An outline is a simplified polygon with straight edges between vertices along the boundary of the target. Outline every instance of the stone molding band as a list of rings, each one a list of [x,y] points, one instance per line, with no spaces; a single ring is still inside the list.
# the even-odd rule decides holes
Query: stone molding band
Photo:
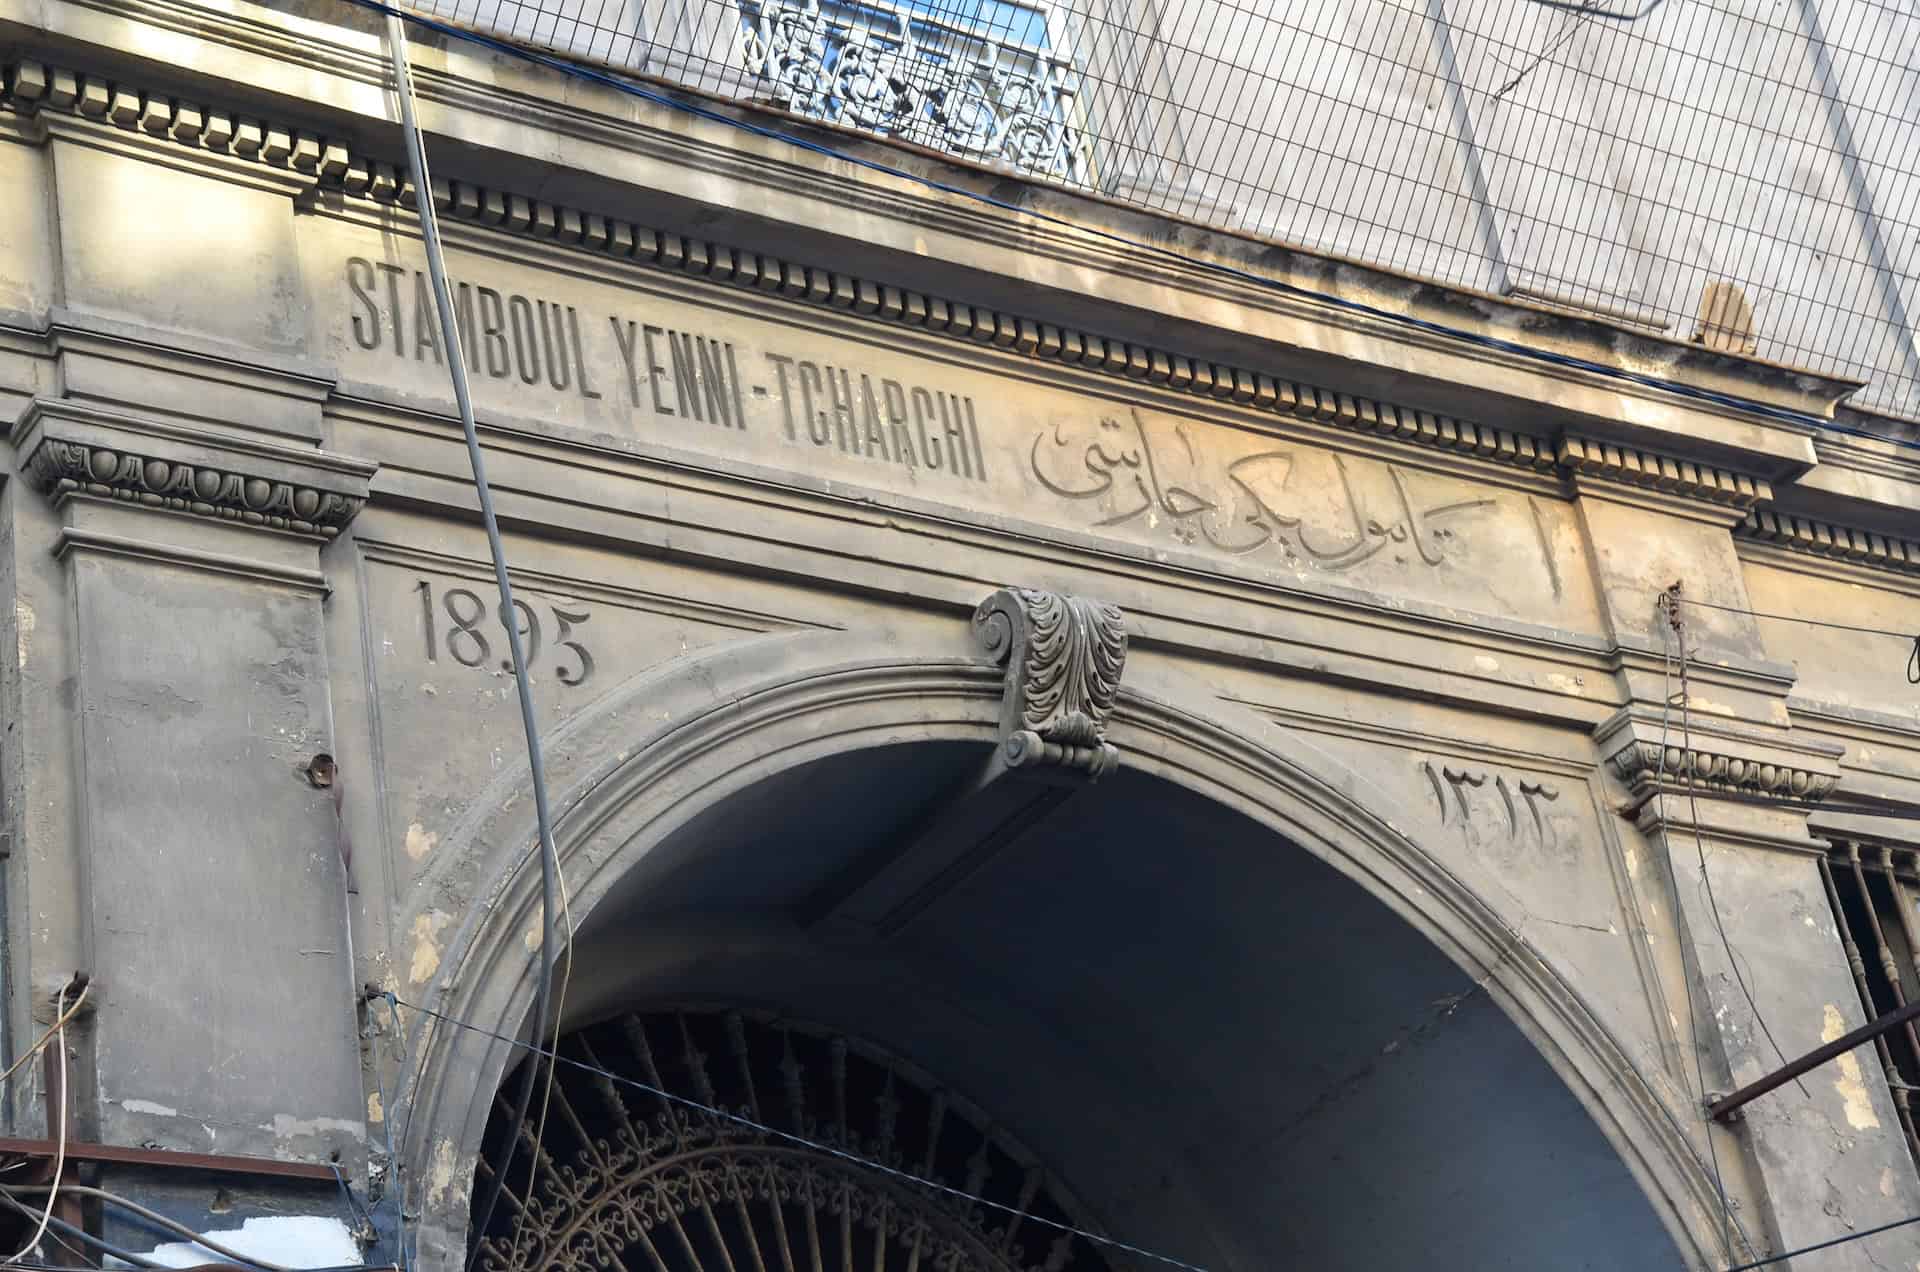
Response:
[[[359,510],[365,500],[294,483],[247,475],[228,468],[182,463],[48,439],[32,453],[26,470],[35,487],[46,494],[81,493],[298,533],[334,538]]]
[[[1713,504],[1742,509],[1773,498],[1771,483],[1736,472],[1622,445],[1570,435],[1561,440],[1556,458],[1560,466],[1579,476],[1592,477],[1684,496]]]
[[[443,214],[479,225],[930,331],[966,341],[1350,431],[1386,437],[1543,473],[1570,469],[1727,506],[1745,507],[1772,494],[1762,480],[1644,451],[1574,438],[1563,442],[1334,390],[931,295],[463,181],[434,178],[433,198]],[[21,61],[0,72],[0,99],[19,111],[60,110],[130,132],[287,171],[319,188],[404,209],[414,198],[405,168],[357,155],[342,141],[35,61]]]
[[[1655,741],[1637,741],[1609,756],[1608,763],[1637,796],[1686,791],[1690,786],[1706,792],[1733,791],[1805,803],[1818,802],[1831,793],[1839,783],[1836,775],[1811,769],[1732,756],[1670,743],[1664,746]]]
[[[62,399],[35,398],[23,413],[11,433],[27,482],[54,501],[80,495],[324,539],[335,538],[365,504],[376,465],[341,455],[137,417],[91,405]]]
[[[1787,550],[1905,573],[1920,573],[1920,542],[1769,510],[1753,509],[1734,529],[1734,536],[1754,542],[1774,545]]]

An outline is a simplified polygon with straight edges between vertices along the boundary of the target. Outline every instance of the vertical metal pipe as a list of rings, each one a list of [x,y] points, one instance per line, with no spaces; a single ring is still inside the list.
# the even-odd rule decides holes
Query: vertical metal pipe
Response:
[[[1451,32],[1451,22],[1443,0],[1427,0],[1427,11],[1434,28],[1438,54],[1444,76],[1446,96],[1464,163],[1475,211],[1477,231],[1490,272],[1490,291],[1497,295],[1509,295],[1514,285],[1494,217],[1491,196],[1480,157],[1480,151],[1458,68]]]
[[[543,1045],[550,1027],[550,994],[555,962],[555,916],[558,905],[558,860],[553,839],[541,748],[524,645],[519,634],[510,577],[479,442],[469,382],[434,209],[430,174],[417,123],[403,25],[397,15],[387,13],[386,31],[416,203],[443,341],[501,601],[499,616],[506,633],[527,749],[538,832],[542,883],[542,936],[532,1036],[535,1045]],[[540,1064],[534,1056],[525,1062],[512,1133],[505,1142],[515,1144],[529,1105]],[[478,1213],[475,1232],[485,1232],[506,1177],[510,1157],[488,1186],[490,1194]]]

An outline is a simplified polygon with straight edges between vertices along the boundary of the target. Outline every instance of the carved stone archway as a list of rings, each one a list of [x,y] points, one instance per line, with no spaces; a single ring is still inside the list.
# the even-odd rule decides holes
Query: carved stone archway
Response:
[[[941,634],[892,632],[781,634],[689,656],[631,682],[555,735],[547,754],[576,916],[590,915],[659,844],[742,791],[820,758],[936,742],[998,747],[1004,741],[1006,666],[980,651],[965,623],[954,623]],[[1502,914],[1396,827],[1419,823],[1367,779],[1309,743],[1285,735],[1176,672],[1133,665],[1115,698],[1105,737],[1126,757],[1124,765],[1213,800],[1319,857],[1387,906],[1486,989],[1596,1121],[1691,1262],[1705,1267],[1717,1238],[1711,1177],[1659,1095],[1562,973],[1541,957]],[[533,965],[525,938],[538,908],[524,776],[508,774],[482,796],[468,820],[444,840],[431,890],[473,898],[447,942],[432,1005],[452,1016],[507,1035],[525,1026]],[[497,1088],[517,1053],[482,1034],[421,1026],[425,1055],[405,1150],[420,1207],[422,1267],[453,1266],[466,1246],[467,1196]]]

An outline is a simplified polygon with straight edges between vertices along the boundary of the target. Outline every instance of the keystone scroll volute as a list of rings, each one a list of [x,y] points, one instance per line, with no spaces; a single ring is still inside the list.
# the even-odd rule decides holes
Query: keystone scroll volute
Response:
[[[1106,725],[1116,700],[1128,649],[1123,615],[1118,606],[1044,590],[1005,588],[994,593],[977,608],[973,620],[974,631],[984,650],[1007,668],[1001,720],[1001,759],[1009,769],[1038,768],[1095,779],[1118,767],[1118,750],[1106,740]]]

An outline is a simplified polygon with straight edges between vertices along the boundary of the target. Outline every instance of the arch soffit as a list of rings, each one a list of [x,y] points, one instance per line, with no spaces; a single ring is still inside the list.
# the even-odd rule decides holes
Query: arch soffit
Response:
[[[997,739],[1003,669],[971,647],[965,624],[955,622],[947,641],[905,640],[895,631],[778,633],[683,655],[626,681],[544,741],[555,830],[577,926],[630,866],[681,824],[764,778],[806,761],[880,745]],[[1489,902],[1418,845],[1406,829],[1421,824],[1391,795],[1331,754],[1239,705],[1220,699],[1190,675],[1136,662],[1128,670],[1108,733],[1128,765],[1221,802],[1328,862],[1410,923],[1487,989],[1584,1105],[1651,1198],[1689,1260],[1703,1267],[1717,1237],[1717,1196],[1707,1169],[1673,1113],[1579,993]],[[501,1034],[516,1034],[532,1006],[540,882],[530,784],[523,764],[491,781],[448,835],[416,894],[460,913],[432,986],[411,991],[440,1013]],[[466,1224],[460,1164],[474,1160],[498,1084],[512,1059],[509,1048],[473,1030],[423,1028],[416,1020],[407,1042],[429,1049],[395,1107],[430,1092],[406,1117],[403,1156],[417,1168],[423,1254],[436,1234],[457,1251]]]

